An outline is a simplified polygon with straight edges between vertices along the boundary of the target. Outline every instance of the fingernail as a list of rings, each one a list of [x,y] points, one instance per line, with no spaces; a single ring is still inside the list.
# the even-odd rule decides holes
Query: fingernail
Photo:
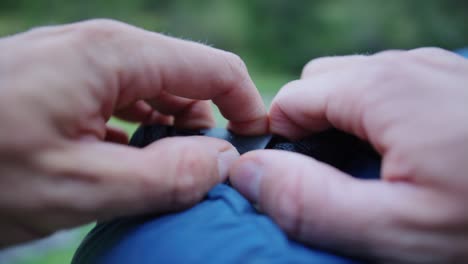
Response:
[[[236,149],[232,148],[229,148],[228,150],[220,152],[218,155],[218,172],[220,177],[223,182],[227,179],[228,175],[228,172],[233,163],[239,158],[239,154]]]
[[[249,160],[242,163],[234,168],[231,172],[230,178],[234,187],[248,199],[253,202],[257,202],[259,197],[261,179],[264,174],[262,167],[256,162]]]

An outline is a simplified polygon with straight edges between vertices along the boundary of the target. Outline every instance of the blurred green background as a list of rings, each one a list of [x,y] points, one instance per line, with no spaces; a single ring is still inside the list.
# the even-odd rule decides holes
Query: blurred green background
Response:
[[[86,0],[74,1],[52,0],[0,0],[0,35],[4,36],[39,26],[72,22],[99,17],[113,18],[151,30],[208,44],[237,53],[245,60],[260,90],[273,94],[283,83],[299,75],[302,66],[310,59],[321,56],[360,53],[371,53],[385,49],[408,49],[423,46],[437,46],[448,49],[455,49],[468,44],[468,1],[450,0],[338,0],[334,1],[324,0],[200,0],[194,1],[172,0],[132,0],[96,1]]]
[[[40,26],[74,22],[91,18],[113,18],[142,27],[146,29],[200,42],[237,53],[245,60],[251,74],[267,104],[282,85],[299,76],[302,66],[311,59],[322,56],[363,53],[371,53],[386,49],[409,49],[422,46],[436,46],[448,49],[455,49],[468,45],[468,1],[450,0],[391,0],[338,0],[334,1],[316,0],[240,0],[236,1],[220,0],[200,0],[196,1],[166,0],[63,1],[59,0],[0,0],[0,36],[6,36]],[[73,231],[74,236],[62,243],[53,243],[45,249],[18,254],[11,263],[68,263],[79,241],[90,227],[83,228]],[[115,123],[124,127],[130,134],[135,126],[111,120]]]

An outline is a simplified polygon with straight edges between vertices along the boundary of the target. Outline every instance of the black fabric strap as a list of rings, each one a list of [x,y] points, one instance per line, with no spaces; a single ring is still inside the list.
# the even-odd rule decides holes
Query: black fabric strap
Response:
[[[144,147],[157,140],[168,137],[181,136],[193,136],[193,135],[214,137],[223,139],[228,141],[236,147],[241,154],[251,150],[262,149],[275,149],[289,151],[305,155],[326,163],[338,169],[358,177],[369,178],[374,178],[379,174],[381,158],[373,149],[370,145],[356,137],[338,130],[334,129],[329,130],[312,135],[304,139],[296,141],[291,141],[280,136],[270,135],[252,137],[236,135],[225,129],[218,128],[199,130],[191,130],[179,129],[169,126],[153,125],[139,127],[130,141],[130,145],[138,147]],[[369,173],[369,169],[373,170]]]

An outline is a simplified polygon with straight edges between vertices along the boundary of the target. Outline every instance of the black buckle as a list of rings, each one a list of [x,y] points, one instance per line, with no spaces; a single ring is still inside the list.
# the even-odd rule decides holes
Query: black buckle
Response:
[[[272,139],[272,135],[252,136],[241,136],[233,133],[226,129],[220,128],[214,128],[195,130],[179,129],[171,126],[155,125],[148,126],[143,126],[137,129],[130,142],[130,145],[140,147],[144,147],[152,142],[166,137],[183,136],[205,136],[217,138],[225,140],[231,143],[238,151],[241,154],[245,153],[252,150],[265,149]]]
[[[226,129],[220,128],[213,128],[197,130],[193,130],[181,129],[170,126],[156,125],[140,126],[131,139],[130,145],[138,147],[144,147],[157,140],[168,137],[181,136],[207,136],[226,140],[236,147],[239,153],[243,154],[249,151],[263,149],[273,149],[289,151],[305,155],[326,163],[338,169],[357,177],[364,178],[378,178],[380,173],[381,156],[368,144],[356,137],[338,130],[332,129],[318,133],[297,141],[292,141],[276,135],[248,136],[241,136],[233,133]]]

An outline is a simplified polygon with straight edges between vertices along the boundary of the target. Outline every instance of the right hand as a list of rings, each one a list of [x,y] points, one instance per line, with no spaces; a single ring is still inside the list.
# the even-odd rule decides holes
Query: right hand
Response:
[[[328,165],[302,155],[272,150],[249,152],[238,160],[230,172],[231,184],[268,214],[292,237],[312,246],[318,246],[349,255],[372,259],[378,262],[393,263],[467,263],[468,256],[468,61],[450,52],[431,48],[408,51],[391,51],[369,56],[351,56],[324,58],[311,61],[303,71],[302,79],[287,84],[274,99],[271,110],[271,130],[277,134],[296,139],[333,126],[369,141],[383,157],[381,180],[362,180],[354,178]]]

